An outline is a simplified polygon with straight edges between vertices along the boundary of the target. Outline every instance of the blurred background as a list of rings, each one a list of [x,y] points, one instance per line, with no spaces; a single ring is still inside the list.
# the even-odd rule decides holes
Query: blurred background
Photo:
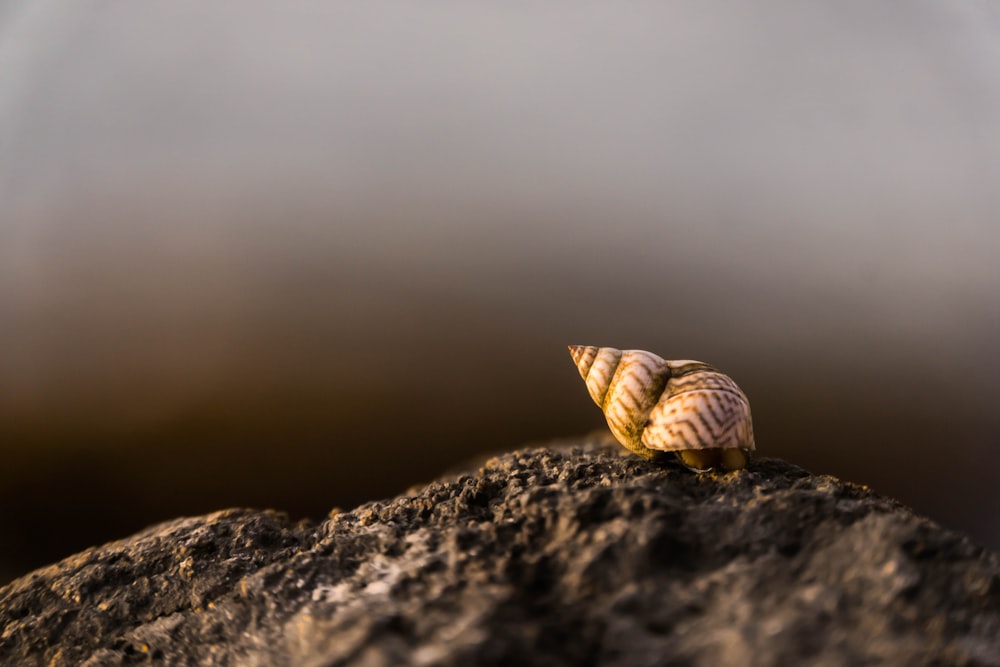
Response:
[[[262,2],[0,1],[0,581],[161,520],[234,506],[272,507],[302,518],[398,493],[480,455],[605,427],[564,347],[570,343],[646,348],[668,358],[701,358],[734,376],[752,400],[759,452],[873,487],[993,549],[1000,545],[1000,4],[933,1],[707,2]]]

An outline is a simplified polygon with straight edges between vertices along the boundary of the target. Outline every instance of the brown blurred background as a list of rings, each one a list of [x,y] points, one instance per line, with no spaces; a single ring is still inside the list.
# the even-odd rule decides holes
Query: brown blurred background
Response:
[[[89,546],[176,516],[235,506],[273,507],[304,517],[398,492],[483,453],[603,427],[564,346],[569,342],[639,348],[713,363],[736,378],[752,399],[759,452],[874,487],[995,549],[1000,548],[1000,14],[995,3],[867,2],[479,3],[97,1],[74,3],[0,2],[0,582]]]

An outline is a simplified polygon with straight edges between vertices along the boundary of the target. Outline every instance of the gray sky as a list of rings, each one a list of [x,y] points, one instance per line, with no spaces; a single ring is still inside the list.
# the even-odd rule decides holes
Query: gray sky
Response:
[[[0,2],[0,313],[0,419],[35,424],[59,405],[71,404],[106,422],[162,418],[209,400],[240,373],[341,374],[352,387],[374,381],[373,396],[391,390],[366,376],[362,359],[380,358],[387,368],[417,368],[384,348],[389,340],[419,340],[436,350],[487,337],[500,359],[512,349],[542,358],[552,341],[647,346],[666,356],[703,358],[801,395],[801,377],[825,373],[833,386],[885,387],[886,401],[948,424],[951,411],[976,427],[958,444],[975,461],[995,435],[1000,379],[1000,3],[920,0],[799,2],[286,2],[106,1],[68,2]],[[451,367],[426,376],[444,400],[478,372],[459,354]]]

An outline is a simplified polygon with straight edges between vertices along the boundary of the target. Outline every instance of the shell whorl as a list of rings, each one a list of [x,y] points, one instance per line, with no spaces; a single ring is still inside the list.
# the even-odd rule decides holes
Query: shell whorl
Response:
[[[611,431],[618,441],[633,452],[652,459],[657,451],[738,448],[748,450],[755,448],[748,400],[732,379],[706,364],[689,360],[669,361],[649,352],[589,346],[570,346],[569,350],[593,400],[602,408]]]

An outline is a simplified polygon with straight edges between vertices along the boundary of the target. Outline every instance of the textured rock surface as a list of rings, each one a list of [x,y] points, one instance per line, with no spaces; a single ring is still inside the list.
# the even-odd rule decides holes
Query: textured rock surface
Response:
[[[676,468],[661,468],[595,441],[570,446],[523,450],[491,459],[477,472],[437,482],[394,499],[368,504],[316,524],[294,524],[276,513],[234,510],[160,524],[129,538],[89,550],[0,588],[0,665],[112,665],[140,663],[210,665],[572,664],[576,665],[917,664],[1000,665],[1000,558],[865,488],[808,472],[778,460],[761,459],[737,474],[699,476]]]

